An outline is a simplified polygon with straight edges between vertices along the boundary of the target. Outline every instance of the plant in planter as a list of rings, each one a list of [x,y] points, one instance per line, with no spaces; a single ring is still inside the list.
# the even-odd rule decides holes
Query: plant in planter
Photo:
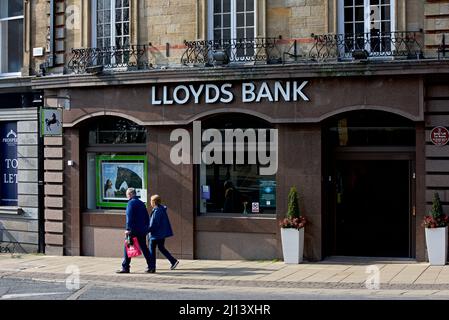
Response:
[[[288,201],[288,208],[287,217],[280,222],[281,230],[281,235],[283,255],[285,263],[289,263],[297,264],[303,262],[304,234],[304,227],[306,223],[305,217],[300,214],[297,189],[293,187],[289,190]]]
[[[425,228],[426,242],[429,260],[430,265],[445,265],[447,260],[448,242],[448,233],[449,217],[444,214],[443,212],[438,193],[434,193],[430,215],[424,217],[423,225]]]

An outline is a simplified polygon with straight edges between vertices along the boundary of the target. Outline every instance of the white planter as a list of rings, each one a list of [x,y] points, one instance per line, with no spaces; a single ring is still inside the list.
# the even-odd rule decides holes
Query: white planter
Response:
[[[297,264],[303,262],[304,235],[304,227],[298,230],[293,228],[281,228],[282,249],[283,251],[284,262],[288,264]]]
[[[447,260],[448,242],[448,227],[440,228],[425,228],[426,242],[428,255],[429,259],[429,263],[432,265],[439,265],[437,266],[445,265]]]

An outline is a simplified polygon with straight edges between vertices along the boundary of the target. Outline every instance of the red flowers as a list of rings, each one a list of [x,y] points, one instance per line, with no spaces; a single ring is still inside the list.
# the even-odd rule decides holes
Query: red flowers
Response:
[[[445,215],[442,215],[436,218],[430,215],[424,217],[424,222],[423,220],[422,226],[426,228],[431,228],[446,227],[448,224],[449,226],[449,216]]]
[[[307,222],[305,217],[301,216],[298,218],[284,218],[280,224],[280,227],[283,228],[294,228],[299,230],[300,229],[304,227],[306,223]]]

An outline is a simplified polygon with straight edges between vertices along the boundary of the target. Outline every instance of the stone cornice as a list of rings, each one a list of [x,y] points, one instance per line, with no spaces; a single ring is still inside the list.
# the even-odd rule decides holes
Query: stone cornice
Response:
[[[424,75],[431,74],[449,74],[449,60],[407,60],[405,61],[383,61],[355,62],[290,64],[217,67],[183,67],[137,71],[105,73],[99,75],[85,74],[56,75],[37,78],[32,79],[32,89],[51,89],[81,87],[126,85],[164,83],[219,81],[241,81],[247,79],[256,80],[327,77],[388,76]]]

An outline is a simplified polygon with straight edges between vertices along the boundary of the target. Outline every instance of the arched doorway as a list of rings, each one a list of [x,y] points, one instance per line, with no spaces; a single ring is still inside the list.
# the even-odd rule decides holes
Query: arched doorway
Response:
[[[363,110],[350,112],[338,115],[326,121],[323,127],[324,190],[323,241],[325,255],[413,258],[414,254],[414,198],[415,146],[416,134],[415,125],[412,121],[396,115],[380,111]]]

